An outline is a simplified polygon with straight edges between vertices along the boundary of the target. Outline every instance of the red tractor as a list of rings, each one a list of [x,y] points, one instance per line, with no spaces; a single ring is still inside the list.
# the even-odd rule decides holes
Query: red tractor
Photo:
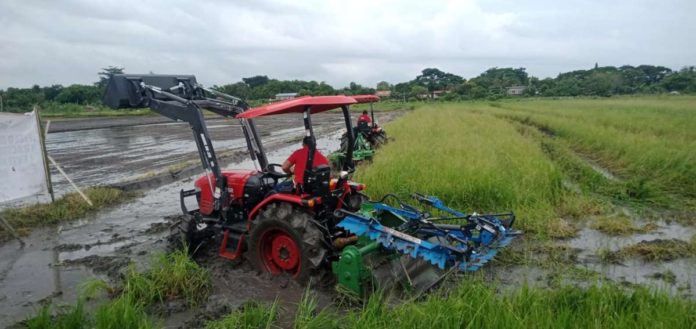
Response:
[[[344,117],[350,145],[354,142],[348,106],[357,102],[354,98],[345,96],[299,97],[251,109],[243,100],[198,85],[194,76],[178,75],[128,75],[120,74],[111,76],[104,95],[104,103],[113,108],[148,107],[160,114],[175,120],[188,122],[193,133],[206,174],[195,181],[194,189],[180,191],[181,208],[185,215],[178,227],[182,237],[193,250],[203,242],[219,241],[219,256],[232,260],[241,259],[243,253],[259,270],[276,275],[285,273],[302,282],[337,258],[342,244],[354,242],[355,237],[336,225],[346,215],[338,209],[357,211],[365,197],[359,192],[365,187],[348,179],[353,170],[352,161],[346,161],[340,173],[333,177],[328,166],[312,167],[316,143],[311,120],[313,114],[340,108]],[[310,137],[309,149],[303,181],[290,192],[277,192],[274,187],[289,176],[281,171],[279,164],[269,163],[254,123],[254,118],[289,113],[303,114],[306,137]],[[202,115],[202,109],[239,120],[256,170],[221,170]],[[195,197],[199,209],[188,210],[185,199]],[[348,160],[353,148],[348,147]]]

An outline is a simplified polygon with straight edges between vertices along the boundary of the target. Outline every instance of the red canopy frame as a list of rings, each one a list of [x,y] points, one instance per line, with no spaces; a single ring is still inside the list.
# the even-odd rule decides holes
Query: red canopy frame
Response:
[[[290,113],[303,113],[308,106],[311,110],[312,114],[326,111],[358,103],[357,100],[351,97],[339,95],[340,96],[305,96],[281,101],[254,108],[239,114],[235,117],[238,119],[250,119],[258,117]]]
[[[364,95],[357,95],[349,96],[355,99],[358,103],[371,103],[380,101],[380,97],[379,97],[375,95],[368,94]]]

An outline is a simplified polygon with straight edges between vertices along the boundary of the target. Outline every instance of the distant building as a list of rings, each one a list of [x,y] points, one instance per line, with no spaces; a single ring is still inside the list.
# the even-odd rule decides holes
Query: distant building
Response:
[[[279,93],[275,95],[275,100],[282,100],[289,99],[297,97],[298,93]]]
[[[512,87],[507,87],[506,90],[507,95],[515,96],[518,95],[522,95],[525,91],[528,88],[525,86],[510,86]]]
[[[432,95],[433,99],[437,99],[444,95],[445,94],[449,92],[450,91],[444,90],[436,90],[432,92]]]
[[[513,96],[517,96],[522,95],[527,88],[526,86],[512,86],[507,88],[506,87],[506,91],[507,95]]]
[[[390,90],[379,90],[375,92],[375,95],[379,97],[383,97],[387,98],[391,97],[392,91]]]

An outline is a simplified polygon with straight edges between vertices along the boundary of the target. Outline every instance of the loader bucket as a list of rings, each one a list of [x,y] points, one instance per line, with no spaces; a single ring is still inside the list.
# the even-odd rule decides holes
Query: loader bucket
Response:
[[[137,74],[115,74],[110,77],[102,98],[102,103],[114,109],[129,108],[140,108],[148,106],[148,102],[147,97],[144,97],[140,83],[157,87],[161,89],[177,95],[182,95],[182,90],[177,88],[182,82],[191,85],[196,85],[196,78],[192,75],[163,75],[145,74],[141,75]],[[154,99],[169,100],[166,97],[154,94]]]

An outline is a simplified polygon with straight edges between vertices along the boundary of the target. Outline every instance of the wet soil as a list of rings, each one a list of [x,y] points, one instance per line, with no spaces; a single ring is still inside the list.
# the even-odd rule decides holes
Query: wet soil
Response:
[[[125,204],[102,210],[89,218],[61,225],[37,229],[24,239],[27,245],[22,248],[15,240],[0,245],[0,328],[16,323],[36,313],[42,303],[71,304],[76,300],[80,284],[96,277],[117,284],[130,262],[141,269],[146,266],[153,253],[167,251],[171,218],[181,213],[178,196],[180,189],[190,189],[194,178],[201,174],[201,168],[193,164],[194,169],[188,173],[149,184],[141,196]],[[49,133],[47,141],[48,151],[80,186],[121,183],[182,161],[196,160],[198,156],[189,128],[179,123],[136,125]],[[183,311],[182,304],[175,301],[152,311],[161,314],[169,328],[193,327],[207,319],[225,314],[250,301],[270,303],[279,298],[285,309],[292,309],[306,289],[290,279],[260,276],[245,263],[236,264],[217,257],[212,250],[210,255],[197,259],[210,271],[213,278],[213,291],[207,302],[199,308]],[[300,116],[280,116],[275,120],[259,120],[257,125],[262,134],[270,162],[281,162],[298,147],[303,132]],[[245,156],[241,130],[235,121],[218,120],[211,123],[210,128],[216,150],[230,154],[222,163],[223,167],[253,169],[255,165]],[[342,129],[342,115],[334,113],[314,115],[318,149],[327,154],[339,148]],[[322,305],[329,303],[332,289],[317,287]],[[382,123],[391,120],[403,112],[385,112],[376,114]],[[68,186],[54,174],[55,189],[60,192],[69,191]]]

